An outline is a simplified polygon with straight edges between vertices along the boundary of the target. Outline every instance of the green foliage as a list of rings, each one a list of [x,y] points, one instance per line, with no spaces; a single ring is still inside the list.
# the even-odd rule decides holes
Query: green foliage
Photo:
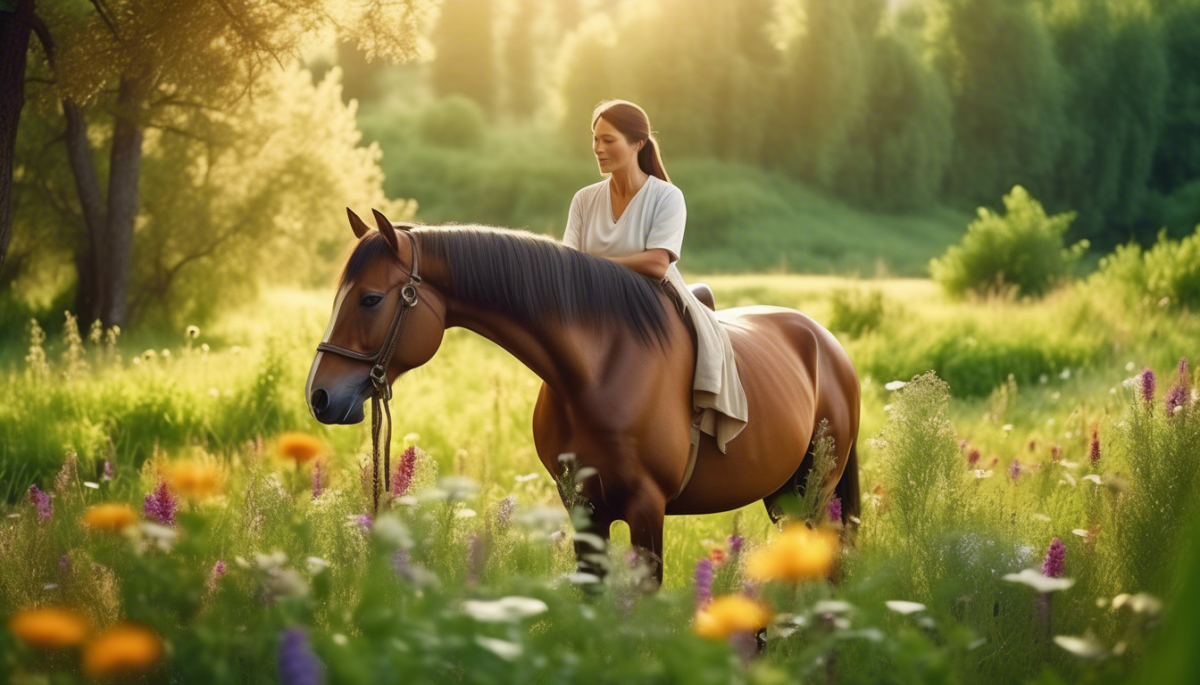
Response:
[[[866,290],[854,290],[847,288],[839,288],[830,292],[831,313],[826,325],[832,331],[846,333],[854,337],[860,336],[867,331],[879,328],[885,315],[884,297],[882,292],[876,289]]]
[[[494,112],[497,102],[497,78],[493,30],[496,4],[488,0],[441,0],[438,19],[431,36],[437,55],[431,65],[431,80],[435,93],[442,97],[460,94],[472,100],[486,112]]]
[[[1099,270],[1089,278],[1089,283],[1112,288],[1132,306],[1164,305],[1174,308],[1200,308],[1200,224],[1193,233],[1177,241],[1168,238],[1165,229],[1159,231],[1158,239],[1148,251],[1133,241],[1117,247],[1113,253],[1102,258]]]
[[[465,149],[479,148],[484,138],[486,122],[483,110],[472,99],[456,93],[445,98],[427,108],[422,112],[417,124],[420,134],[424,140],[430,143],[447,147]]]
[[[985,208],[978,209],[978,218],[970,224],[961,244],[950,247],[942,258],[930,261],[931,276],[952,296],[963,296],[969,291],[984,293],[991,290],[1013,289],[1019,297],[1039,297],[1069,279],[1071,269],[1088,245],[1086,239],[1067,249],[1063,244],[1063,236],[1076,214],[1072,212],[1047,217],[1041,205],[1022,186],[1016,186],[1004,198],[1006,213],[1003,217]]]

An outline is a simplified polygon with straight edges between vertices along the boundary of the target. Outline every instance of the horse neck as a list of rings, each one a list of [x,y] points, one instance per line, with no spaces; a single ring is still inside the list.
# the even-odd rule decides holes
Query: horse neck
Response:
[[[446,304],[445,328],[463,327],[490,340],[510,353],[536,374],[560,397],[570,397],[598,383],[602,377],[602,364],[617,341],[618,331],[601,331],[590,327],[547,320],[532,323],[521,321],[508,314],[451,295],[445,266],[423,248],[420,253],[421,267],[425,282],[436,288]]]

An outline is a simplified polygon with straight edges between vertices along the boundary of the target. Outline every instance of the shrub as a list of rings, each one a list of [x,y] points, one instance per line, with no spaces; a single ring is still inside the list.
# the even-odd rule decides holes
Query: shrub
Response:
[[[788,206],[777,194],[749,181],[727,180],[687,192],[685,198],[688,213],[685,239],[688,246],[695,248],[710,248],[727,244],[737,231],[753,231],[757,222],[767,217],[788,214]]]
[[[1171,306],[1195,308],[1200,304],[1200,224],[1193,234],[1176,241],[1167,238],[1165,229],[1160,230],[1156,243],[1146,252],[1134,241],[1117,247],[1113,253],[1102,258],[1098,272],[1093,275],[1094,282],[1114,286],[1136,305],[1158,302],[1167,297]]]
[[[829,328],[834,331],[847,333],[852,336],[857,337],[869,330],[878,329],[882,322],[885,310],[883,296],[879,290],[856,290],[845,288],[832,290],[830,297],[832,311],[829,321]]]
[[[1069,248],[1063,247],[1063,235],[1075,217],[1075,211],[1047,217],[1041,204],[1031,197],[1025,189],[1018,185],[1003,200],[1007,213],[1001,217],[984,207],[978,208],[978,218],[968,226],[968,231],[961,244],[950,247],[942,258],[930,260],[930,273],[950,296],[960,297],[969,291],[984,293],[991,290],[1011,291],[1020,296],[1039,297],[1069,278],[1069,271],[1088,246],[1088,241],[1083,240]]]
[[[465,149],[478,148],[483,141],[485,133],[486,121],[483,110],[471,99],[463,95],[457,94],[444,98],[428,108],[419,116],[418,127],[421,137],[428,142],[441,146]]]

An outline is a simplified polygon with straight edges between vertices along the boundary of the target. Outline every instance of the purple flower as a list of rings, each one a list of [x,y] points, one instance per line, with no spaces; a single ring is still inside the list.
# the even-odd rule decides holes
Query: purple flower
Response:
[[[165,480],[160,479],[156,488],[153,493],[146,495],[144,502],[144,511],[147,517],[165,525],[174,525],[177,502],[170,493]]]
[[[1050,545],[1047,550],[1042,566],[1043,575],[1052,578],[1061,578],[1064,572],[1065,545],[1058,537],[1054,537]]]
[[[323,491],[322,480],[321,461],[317,460],[312,471],[311,481],[312,499],[316,499],[319,498]]]
[[[107,458],[104,462],[103,469],[102,480],[109,481],[113,480],[114,474],[114,468],[112,463]]]
[[[1190,377],[1188,361],[1186,357],[1181,357],[1177,365],[1179,378],[1186,383]]]
[[[1186,385],[1177,382],[1168,392],[1165,399],[1165,403],[1166,413],[1168,417],[1173,416],[1177,410],[1187,404],[1189,397],[1189,391]]]
[[[40,490],[36,485],[31,485],[28,492],[31,504],[37,508],[39,523],[43,523],[51,519],[53,514],[53,506],[49,494]]]
[[[1092,464],[1096,465],[1100,459],[1101,455],[1100,450],[1100,444],[1098,438],[1098,428],[1096,424],[1093,424],[1092,429],[1092,435],[1090,445],[1089,457]]]
[[[391,487],[391,492],[394,497],[401,497],[405,495],[411,486],[416,466],[416,445],[410,445],[403,453],[392,480]]]
[[[1141,391],[1144,400],[1149,406],[1153,401],[1155,391],[1156,377],[1154,371],[1149,368],[1144,368],[1141,377]]]
[[[744,538],[736,533],[728,537],[727,541],[731,555],[735,556],[739,554],[742,548],[744,542]]]
[[[206,591],[211,594],[215,592],[218,581],[226,574],[226,566],[223,560],[217,560],[209,574],[205,584]]]
[[[712,585],[714,572],[712,561],[707,557],[703,557],[697,561],[694,572],[694,587],[696,604],[697,608],[702,608],[708,604],[712,598]]]
[[[1013,459],[1009,465],[1009,475],[1014,484],[1018,479],[1021,472],[1021,465],[1018,459]]]
[[[367,532],[372,528],[373,521],[369,515],[365,514],[360,514],[352,517],[354,522],[358,524],[363,532]]]
[[[841,521],[842,517],[842,503],[839,497],[834,497],[828,504],[828,513],[831,520],[835,522]]]
[[[281,685],[318,685],[325,682],[324,673],[325,668],[323,662],[311,649],[306,631],[300,627],[294,627],[284,631],[279,650],[279,671]]]

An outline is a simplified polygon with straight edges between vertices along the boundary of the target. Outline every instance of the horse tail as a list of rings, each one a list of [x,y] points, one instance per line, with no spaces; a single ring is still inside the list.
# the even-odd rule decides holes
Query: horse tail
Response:
[[[856,527],[856,521],[860,518],[861,510],[861,497],[857,451],[857,437],[852,442],[844,469],[835,489],[836,496],[840,499],[842,505],[841,509],[843,526],[848,527]]]

